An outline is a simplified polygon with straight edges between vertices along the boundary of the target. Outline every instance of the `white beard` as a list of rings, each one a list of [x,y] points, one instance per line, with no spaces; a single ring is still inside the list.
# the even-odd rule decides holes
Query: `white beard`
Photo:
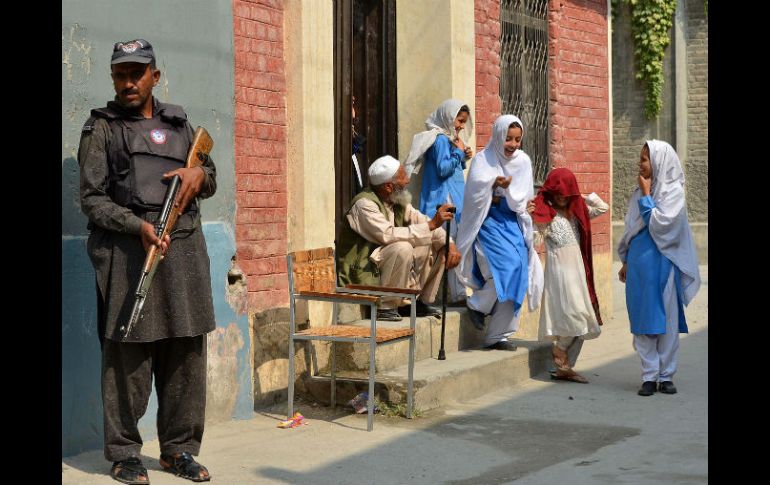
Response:
[[[403,190],[392,192],[389,197],[390,201],[394,204],[399,205],[405,208],[410,204],[412,200],[412,195],[410,191],[405,188]]]

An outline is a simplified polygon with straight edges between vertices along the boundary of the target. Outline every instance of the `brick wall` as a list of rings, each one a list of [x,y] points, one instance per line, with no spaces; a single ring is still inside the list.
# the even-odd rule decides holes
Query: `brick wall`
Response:
[[[676,71],[673,28],[669,33],[672,40],[664,54],[663,65],[664,84],[662,94],[663,106],[658,116],[651,121],[646,118],[644,112],[645,92],[643,83],[635,77],[637,71],[634,44],[631,28],[631,8],[623,2],[616,7],[616,16],[613,20],[612,42],[613,62],[612,70],[613,88],[613,199],[616,203],[612,207],[612,220],[622,221],[626,214],[629,197],[638,185],[638,161],[643,144],[649,139],[664,140],[676,146],[676,88],[673,75]],[[683,160],[684,154],[680,154]]]
[[[549,2],[549,107],[551,119],[550,159],[553,165],[568,168],[574,172],[583,193],[595,192],[606,202],[610,202],[609,92],[607,10],[606,0],[567,1],[563,0]],[[593,246],[595,252],[610,252],[610,217],[603,217],[592,222]]]
[[[686,5],[686,44],[688,87],[687,102],[688,130],[686,162],[687,203],[689,220],[693,222],[708,222],[708,216],[708,125],[708,21],[702,0],[687,0]]]
[[[613,85],[613,190],[612,220],[623,221],[627,208],[627,203],[631,193],[637,185],[638,163],[640,151],[644,141],[650,137],[650,124],[644,117],[644,90],[641,82],[635,78],[636,70],[634,52],[634,44],[630,28],[631,16],[628,6],[623,3],[618,4],[613,21],[612,43],[613,61],[612,71]],[[667,63],[670,59],[670,55],[663,60]]]
[[[286,256],[287,246],[287,189],[285,76],[283,32],[284,10],[280,0],[233,0],[233,11],[235,59],[235,117],[236,223],[237,263],[246,275],[249,312],[288,305]]]
[[[477,151],[483,149],[489,139],[494,121],[501,113],[501,101],[499,93],[500,71],[500,37],[501,33],[500,18],[500,0],[475,0],[474,10],[475,32],[475,53],[476,111],[474,119],[476,136]]]
[[[626,214],[628,198],[637,186],[638,161],[641,148],[646,140],[654,138],[667,141],[676,147],[686,175],[686,191],[688,215],[691,222],[708,222],[708,24],[702,0],[687,0],[679,3],[677,8],[685,8],[684,38],[686,43],[684,58],[678,61],[687,67],[678,66],[674,46],[675,37],[673,28],[669,33],[673,41],[665,51],[664,66],[663,109],[656,119],[648,120],[644,117],[643,106],[645,96],[642,83],[634,77],[636,70],[633,42],[630,29],[631,14],[627,5],[619,3],[613,23],[612,43],[613,47],[613,192],[615,203],[612,208],[612,219],[621,222]],[[674,105],[676,101],[676,73],[687,73],[687,149],[677,148],[676,114]]]

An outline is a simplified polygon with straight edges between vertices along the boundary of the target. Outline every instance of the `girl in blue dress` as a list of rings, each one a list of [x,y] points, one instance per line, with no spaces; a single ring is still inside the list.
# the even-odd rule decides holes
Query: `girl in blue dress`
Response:
[[[405,162],[405,168],[409,176],[417,173],[424,164],[419,203],[420,212],[431,218],[435,215],[437,207],[447,203],[456,206],[456,211],[453,223],[450,227],[450,237],[455,239],[458,225],[462,217],[465,182],[464,172],[467,161],[472,157],[472,149],[467,145],[473,130],[473,123],[469,108],[462,100],[448,99],[441,103],[425,122],[426,130],[414,135],[409,155]],[[454,272],[448,272],[448,300],[454,306],[465,306],[466,292],[465,287],[458,279]]]
[[[696,294],[700,285],[697,254],[687,216],[684,187],[684,174],[677,154],[668,142],[649,140],[642,149],[639,164],[638,187],[631,196],[625,221],[625,231],[619,245],[618,254],[623,265],[619,273],[620,281],[626,283],[626,302],[635,348],[640,357],[642,366],[642,385],[637,394],[647,397],[657,391],[669,394],[677,392],[672,380],[677,368],[679,333],[688,333],[684,309]]]

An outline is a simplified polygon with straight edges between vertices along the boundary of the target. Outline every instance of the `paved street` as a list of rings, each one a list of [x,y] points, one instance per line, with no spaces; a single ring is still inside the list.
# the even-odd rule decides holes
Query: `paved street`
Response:
[[[679,394],[639,397],[640,362],[632,348],[621,283],[615,285],[615,311],[612,319],[607,318],[600,338],[586,342],[576,369],[591,381],[588,385],[551,381],[547,374],[538,375],[517,388],[505,389],[430,412],[414,420],[377,416],[373,432],[366,432],[366,415],[353,415],[339,407],[335,415],[327,409],[300,403],[298,408],[311,423],[296,429],[277,429],[276,421],[283,418],[278,409],[246,421],[233,421],[207,427],[200,459],[211,471],[214,484],[390,484],[413,483],[485,484],[511,483],[524,484],[699,484],[708,482],[708,266],[701,266],[703,287],[686,312],[691,333],[681,338],[679,371],[674,378]],[[115,484],[108,476],[110,464],[104,460],[100,450],[62,459],[62,484]],[[157,461],[159,454],[157,439],[145,443],[143,458],[153,485],[182,485],[190,482],[161,471]]]

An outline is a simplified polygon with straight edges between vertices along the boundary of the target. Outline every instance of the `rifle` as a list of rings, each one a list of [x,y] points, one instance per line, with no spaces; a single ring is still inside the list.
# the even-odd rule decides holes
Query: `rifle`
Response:
[[[152,245],[147,253],[135,294],[135,299],[130,318],[127,325],[122,325],[120,329],[122,340],[126,339],[134,325],[138,320],[157,267],[161,260],[161,252],[158,246]],[[157,237],[162,240],[173,231],[179,216],[183,213],[185,208],[181,207],[174,211],[174,203],[180,187],[181,181],[180,176],[174,176],[167,188],[162,208],[155,227]],[[201,165],[206,156],[210,153],[214,142],[206,130],[202,127],[198,127],[195,132],[193,141],[186,160],[185,168],[193,168]]]

